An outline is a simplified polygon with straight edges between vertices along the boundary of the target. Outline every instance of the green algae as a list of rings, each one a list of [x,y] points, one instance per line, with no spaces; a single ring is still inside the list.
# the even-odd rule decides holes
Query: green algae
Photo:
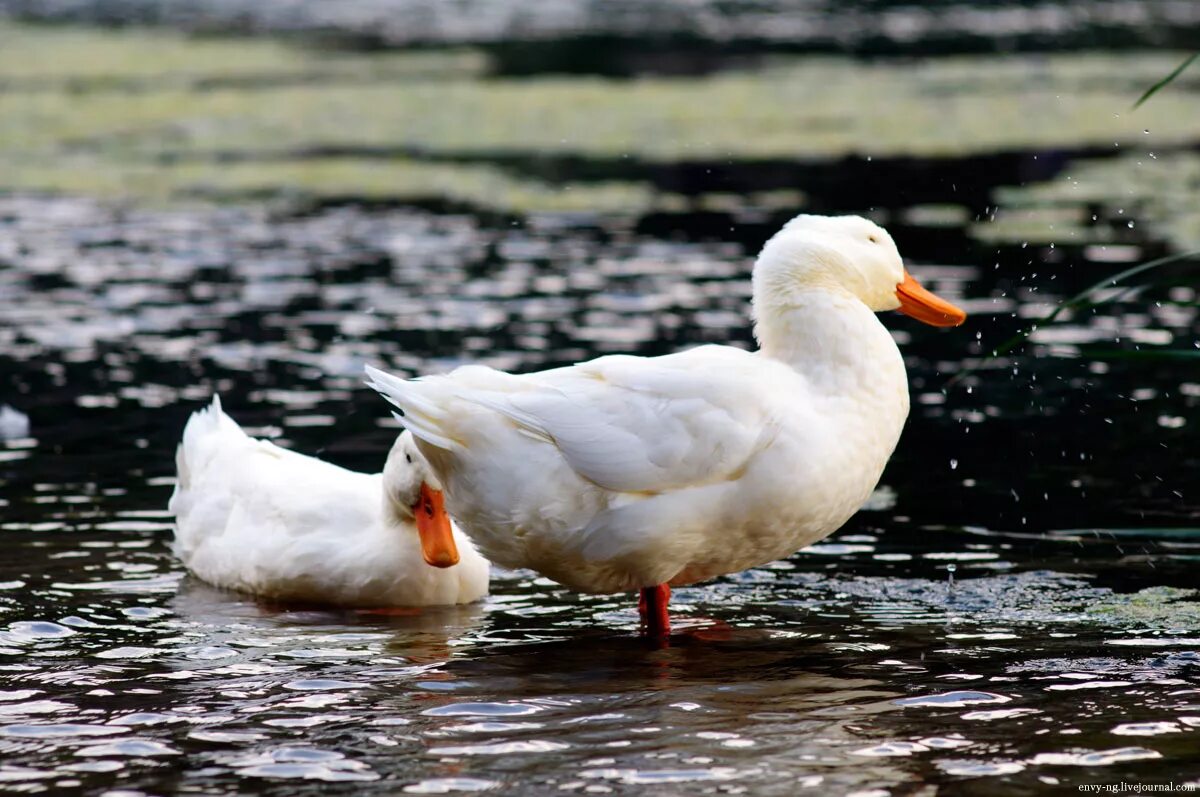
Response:
[[[1126,107],[1131,89],[1163,74],[1179,58],[1169,53],[967,57],[868,61],[830,57],[778,57],[755,67],[700,77],[647,77],[622,81],[590,77],[495,78],[488,75],[486,54],[466,49],[351,53],[273,38],[194,37],[158,30],[0,25],[0,166],[6,190],[61,191],[134,199],[274,193],[406,199],[435,195],[505,210],[580,209],[615,212],[677,207],[677,199],[632,178],[556,182],[515,172],[504,159],[553,156],[612,162],[629,157],[645,163],[832,159],[845,156],[943,158],[1036,148],[1094,148],[1142,141],[1149,126],[1159,147],[1185,146],[1194,141],[1200,112],[1183,85],[1132,115],[1113,112]],[[1062,218],[1053,235],[1085,228],[1079,204],[1060,209],[1038,197],[1036,219],[1023,221],[1020,201],[995,231],[1038,239],[1050,216]],[[714,197],[700,206],[729,207],[728,198]]]
[[[218,79],[258,82],[320,78],[349,80],[388,79],[412,75],[467,76],[482,73],[487,61],[480,52],[458,48],[409,52],[385,51],[362,53],[316,47],[271,37],[195,36],[166,29],[76,27],[29,25],[0,20],[0,75],[9,87],[64,86],[70,88],[102,87],[129,88],[145,81],[174,85],[203,84]]]
[[[166,202],[179,199],[237,200],[255,196],[303,199],[337,199],[356,198],[369,200],[450,201],[511,210],[599,211],[613,213],[643,211],[652,205],[652,191],[636,182],[550,184],[514,179],[497,169],[481,165],[442,165],[397,158],[383,162],[359,159],[316,159],[258,163],[211,164],[95,163],[69,157],[56,166],[25,164],[13,166],[6,173],[6,184],[32,190]]]
[[[1085,610],[1089,617],[1117,624],[1176,629],[1200,629],[1200,590],[1158,586],[1143,589],[1133,594],[1115,594],[1107,596]]]
[[[1179,250],[1200,249],[1200,207],[1194,201],[1200,182],[1200,155],[1186,151],[1154,152],[1158,144],[1155,136],[1155,144],[1140,147],[1138,152],[1111,158],[1082,158],[1073,162],[1054,180],[1030,186],[1005,188],[997,191],[997,199],[1006,207],[993,224],[980,225],[979,236],[1011,240],[1014,234],[1033,241],[1050,240],[1088,242],[1113,240],[1113,231],[1086,227],[1085,208],[1102,209],[1111,219],[1123,216],[1153,221],[1156,230]]]

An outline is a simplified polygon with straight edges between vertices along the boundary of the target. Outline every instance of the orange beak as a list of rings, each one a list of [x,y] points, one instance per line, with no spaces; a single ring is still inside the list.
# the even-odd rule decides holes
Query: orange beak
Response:
[[[900,302],[899,312],[907,315],[927,324],[940,327],[949,327],[961,325],[966,320],[966,313],[961,309],[935,295],[923,287],[905,270],[903,281],[896,287],[896,295]]]
[[[444,508],[444,496],[441,491],[432,489],[422,482],[417,503],[412,507],[421,543],[423,557],[429,565],[442,568],[453,566],[459,562],[459,556],[452,532],[450,520]]]

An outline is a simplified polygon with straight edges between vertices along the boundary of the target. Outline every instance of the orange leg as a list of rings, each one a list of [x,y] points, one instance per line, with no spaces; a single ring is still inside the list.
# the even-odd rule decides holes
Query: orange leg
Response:
[[[639,612],[645,634],[652,636],[666,636],[670,631],[668,604],[671,588],[666,584],[660,584],[655,586],[641,589],[639,600]]]

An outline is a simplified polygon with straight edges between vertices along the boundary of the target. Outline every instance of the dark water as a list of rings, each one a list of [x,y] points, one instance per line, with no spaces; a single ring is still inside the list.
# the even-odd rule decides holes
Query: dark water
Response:
[[[518,793],[981,794],[1070,790],[1083,783],[1194,781],[1200,774],[1200,604],[1192,591],[1200,558],[1196,273],[1190,266],[1159,273],[1144,287],[1039,331],[1033,343],[946,388],[949,379],[1050,308],[1095,280],[1165,249],[1152,233],[1120,226],[1121,247],[981,245],[962,226],[916,224],[898,206],[876,210],[924,282],[973,312],[964,328],[941,332],[889,315],[909,365],[914,412],[873,502],[836,535],[786,561],[674,593],[677,631],[665,645],[639,639],[631,596],[576,596],[530,573],[495,573],[491,597],[479,605],[387,615],[264,605],[190,580],[169,553],[172,452],[186,417],[219,389],[230,412],[259,435],[354,468],[378,469],[396,431],[383,401],[360,384],[364,361],[416,373],[474,360],[523,371],[613,351],[655,354],[706,341],[749,345],[747,258],[782,219],[769,213],[629,219],[548,216],[514,219],[410,208],[335,206],[277,212],[258,206],[169,211],[122,209],[79,200],[0,199],[0,400],[29,415],[31,431],[0,446],[0,783],[10,792],[445,793],[496,788]]]

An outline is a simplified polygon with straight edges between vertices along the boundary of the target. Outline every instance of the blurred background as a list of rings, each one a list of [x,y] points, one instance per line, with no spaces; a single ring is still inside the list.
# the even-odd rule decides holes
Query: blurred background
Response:
[[[1200,270],[1187,253],[1200,248],[1200,64],[1135,108],[1139,96],[1190,57],[1200,41],[1200,4],[1189,0],[930,1],[618,0],[0,0],[0,408],[0,626],[0,680],[35,705],[0,729],[0,777],[25,789],[234,789],[254,778],[380,781],[383,787],[439,791],[519,785],[527,793],[634,789],[664,782],[792,794],[798,782],[816,789],[1034,789],[1066,781],[1186,773],[1195,707],[1170,689],[1195,682],[1200,509]],[[169,551],[173,452],[186,417],[220,390],[227,410],[256,434],[359,470],[378,470],[398,428],[361,378],[364,362],[415,375],[474,361],[522,372],[615,352],[655,355],[707,341],[750,347],[748,271],[761,242],[797,212],[865,214],[887,227],[918,278],[971,313],[966,326],[945,331],[886,316],[908,364],[914,410],[873,502],[838,535],[782,563],[679,593],[681,611],[764,632],[699,650],[650,653],[590,630],[632,623],[624,597],[577,597],[529,574],[498,574],[493,599],[469,617],[387,622],[319,613],[276,613],[186,581]],[[555,733],[496,721],[507,709],[482,709],[481,728],[462,730],[462,714],[423,712],[457,697],[474,705],[534,705]],[[913,710],[887,701],[986,676],[1007,686]],[[748,681],[784,680],[693,714],[737,661]],[[482,732],[503,738],[504,766],[484,751],[428,752],[438,738]],[[1086,705],[1042,694],[1046,678],[1071,688],[1080,672],[1111,690]],[[74,731],[26,731],[48,724],[134,729],[142,748]],[[295,669],[332,685],[327,699],[298,701]],[[128,715],[166,716],[193,704],[208,731]],[[593,732],[567,730],[604,710],[624,717]],[[363,729],[369,703],[399,727]],[[1175,260],[1105,285],[1128,268],[1169,256]],[[81,699],[70,686],[82,680],[110,694]],[[1024,706],[964,712],[959,706],[1016,701]],[[352,686],[360,680],[388,686],[388,698]],[[758,725],[743,718],[784,705]],[[320,750],[295,753],[298,734]]]

